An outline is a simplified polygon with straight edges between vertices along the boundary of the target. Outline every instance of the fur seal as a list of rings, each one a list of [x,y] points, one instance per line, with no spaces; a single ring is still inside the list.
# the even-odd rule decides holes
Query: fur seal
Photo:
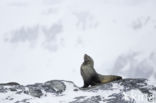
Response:
[[[81,66],[80,71],[81,71],[81,75],[84,81],[84,85],[83,88],[85,88],[89,86],[89,85],[94,86],[98,84],[103,84],[108,83],[113,81],[122,79],[122,77],[113,75],[102,75],[97,73],[94,68],[94,62],[92,58],[86,54],[84,56],[84,61]]]

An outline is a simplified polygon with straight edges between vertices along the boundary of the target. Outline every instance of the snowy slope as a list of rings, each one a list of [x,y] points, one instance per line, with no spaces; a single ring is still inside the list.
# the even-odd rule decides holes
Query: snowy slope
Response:
[[[150,82],[144,79],[123,79],[125,80],[116,81],[111,83],[103,84],[98,86],[86,88],[87,89],[78,88],[74,83],[69,81],[55,80],[50,81],[43,83],[38,83],[30,85],[25,86],[21,85],[0,85],[0,102],[3,103],[155,103],[156,101],[156,86]]]

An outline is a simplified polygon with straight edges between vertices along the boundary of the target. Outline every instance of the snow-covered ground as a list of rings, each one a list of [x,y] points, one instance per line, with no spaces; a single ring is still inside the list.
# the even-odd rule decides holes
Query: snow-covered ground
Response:
[[[152,80],[156,80],[156,46],[155,48],[156,40],[156,0],[82,0],[0,0],[0,72],[0,82],[15,81],[24,84],[39,82],[55,79],[61,79],[74,81],[77,85],[82,86],[83,83],[80,74],[80,66],[83,60],[83,54],[86,53],[94,59],[97,72],[104,74],[116,74],[121,75],[125,78],[135,77],[140,78],[149,78]]]
[[[8,86],[10,85],[4,86],[0,85],[0,103],[155,103],[156,101],[156,92],[155,88],[156,88],[153,84],[149,84],[150,81],[147,81],[143,79],[123,79],[125,80],[116,81],[112,83],[109,83],[83,89],[78,88],[73,82],[65,81],[49,81],[49,83],[31,84],[33,85],[25,86],[20,85],[12,86]],[[59,91],[61,92],[56,92]]]

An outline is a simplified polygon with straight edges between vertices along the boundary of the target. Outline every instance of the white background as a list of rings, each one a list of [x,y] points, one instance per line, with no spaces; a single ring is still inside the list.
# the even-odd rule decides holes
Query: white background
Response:
[[[83,84],[80,72],[80,66],[83,61],[83,56],[85,53],[91,56],[94,60],[96,69],[98,73],[120,75],[126,78],[148,78],[152,80],[156,79],[156,0],[83,0],[0,0],[0,83],[15,81],[24,84],[39,82],[44,82],[49,80],[58,79],[69,80],[74,81],[75,85],[82,86]]]

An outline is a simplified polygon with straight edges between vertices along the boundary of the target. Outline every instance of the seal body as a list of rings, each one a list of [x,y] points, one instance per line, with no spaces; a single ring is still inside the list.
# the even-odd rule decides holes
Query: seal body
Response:
[[[97,73],[94,68],[94,62],[92,58],[86,54],[84,56],[84,61],[81,66],[81,74],[84,81],[84,85],[83,88],[90,86],[89,85],[93,86],[97,84],[100,84],[101,83],[100,78],[99,78]]]
[[[85,88],[89,86],[89,85],[93,86],[98,84],[111,82],[113,81],[122,79],[122,77],[113,75],[102,75],[97,73],[94,68],[94,62],[92,58],[86,54],[84,56],[84,62],[82,63],[80,71],[81,71],[81,75],[84,81],[84,85],[83,88]]]

